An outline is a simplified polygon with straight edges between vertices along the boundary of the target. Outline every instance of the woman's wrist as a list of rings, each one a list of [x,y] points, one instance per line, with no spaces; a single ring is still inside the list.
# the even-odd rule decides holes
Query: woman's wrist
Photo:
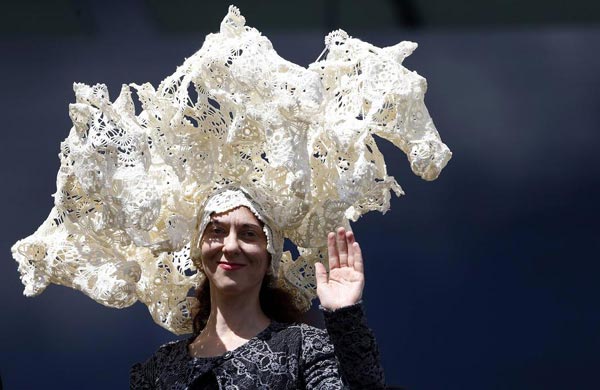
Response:
[[[362,306],[362,299],[352,304],[332,308],[324,306],[321,304],[319,305],[319,309],[326,313],[331,313],[343,311],[350,310],[357,307]]]

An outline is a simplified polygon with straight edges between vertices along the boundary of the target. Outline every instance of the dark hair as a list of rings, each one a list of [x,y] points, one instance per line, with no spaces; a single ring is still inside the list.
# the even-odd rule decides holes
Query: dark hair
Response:
[[[303,316],[303,312],[296,307],[294,297],[287,291],[278,287],[273,287],[272,283],[273,277],[267,273],[263,279],[259,295],[259,301],[262,309],[266,316],[275,321],[285,323],[289,323],[300,322]],[[205,327],[211,311],[210,284],[206,277],[197,289],[195,295],[198,301],[197,311],[193,317],[193,332],[197,335]]]

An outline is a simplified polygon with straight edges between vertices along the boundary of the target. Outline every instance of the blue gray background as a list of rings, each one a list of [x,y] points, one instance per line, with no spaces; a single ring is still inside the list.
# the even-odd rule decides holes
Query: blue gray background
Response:
[[[429,79],[426,103],[442,137],[455,155],[436,182],[424,182],[412,174],[403,154],[382,140],[389,171],[406,191],[386,215],[367,215],[353,225],[366,257],[367,284],[364,298],[369,321],[378,338],[388,383],[414,389],[599,389],[600,337],[598,234],[600,171],[598,152],[600,145],[600,28],[583,10],[574,22],[559,18],[557,23],[539,23],[535,20],[497,21],[490,10],[488,24],[461,14],[445,23],[441,12],[433,13],[428,25],[426,2],[412,2],[420,10],[396,25],[387,20],[386,2],[326,2],[330,7],[304,24],[296,13],[307,13],[307,3],[290,2],[271,12],[264,11],[265,0],[239,4],[249,23],[269,37],[282,57],[305,66],[316,59],[322,49],[325,30],[342,27],[352,35],[382,47],[411,39],[420,45],[404,64]],[[114,99],[123,83],[149,81],[156,85],[201,46],[206,32],[217,31],[228,4],[214,1],[207,13],[181,13],[181,26],[153,2],[56,2],[56,9],[34,0],[32,10],[4,14],[0,38],[0,114],[2,130],[2,207],[0,275],[0,374],[6,389],[52,388],[79,389],[127,388],[129,366],[148,357],[161,344],[175,337],[152,322],[145,306],[138,304],[123,310],[107,309],[74,290],[53,285],[35,299],[25,298],[9,248],[17,240],[32,233],[46,217],[52,205],[60,143],[69,132],[68,104],[73,101],[72,82],[106,83]],[[344,14],[350,6],[357,15],[364,9],[380,17],[378,23],[360,23]],[[516,2],[507,2],[509,8],[499,7],[507,18],[520,13]],[[39,26],[35,20],[54,20],[64,24]],[[293,21],[286,29],[285,17]]]

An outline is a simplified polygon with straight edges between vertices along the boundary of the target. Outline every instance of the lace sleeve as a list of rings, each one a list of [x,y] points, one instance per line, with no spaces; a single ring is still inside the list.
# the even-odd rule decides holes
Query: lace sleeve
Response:
[[[308,326],[309,325],[301,325],[302,337],[302,346],[300,368],[300,373],[302,381],[306,389],[345,389],[339,372],[338,363],[334,352],[334,348],[330,341],[326,331]]]
[[[380,363],[379,352],[374,335],[366,323],[366,319],[362,304],[358,303],[351,306],[332,311],[323,310],[328,333],[335,350],[335,354],[338,360],[341,373],[351,389],[385,389],[385,384],[383,370]]]

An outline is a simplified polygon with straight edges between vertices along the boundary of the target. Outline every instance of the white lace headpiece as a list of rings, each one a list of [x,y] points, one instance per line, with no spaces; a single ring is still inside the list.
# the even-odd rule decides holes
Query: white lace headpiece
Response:
[[[325,40],[327,55],[305,69],[279,57],[268,39],[246,24],[236,7],[231,6],[218,34],[209,34],[200,50],[189,58],[159,85],[123,85],[120,96],[111,104],[106,86],[74,84],[76,102],[68,109],[74,125],[61,147],[55,204],[49,216],[34,234],[16,243],[12,249],[28,297],[39,294],[51,283],[74,287],[106,306],[122,308],[139,300],[147,305],[155,322],[177,334],[191,331],[190,309],[195,300],[187,295],[200,281],[190,257],[190,242],[207,198],[225,188],[241,188],[270,220],[268,225],[296,244],[300,255],[294,259],[288,251],[282,253],[277,278],[293,288],[298,306],[307,308],[315,293],[313,262],[326,261],[326,233],[374,209],[384,213],[389,207],[390,193],[403,194],[393,177],[387,175],[384,159],[372,135],[387,139],[406,154],[414,173],[429,181],[435,179],[452,155],[440,139],[423,101],[427,85],[424,78],[402,66],[402,62],[418,45],[407,41],[383,49],[351,37],[341,30],[330,33]],[[130,90],[136,91],[143,110],[136,114]]]

